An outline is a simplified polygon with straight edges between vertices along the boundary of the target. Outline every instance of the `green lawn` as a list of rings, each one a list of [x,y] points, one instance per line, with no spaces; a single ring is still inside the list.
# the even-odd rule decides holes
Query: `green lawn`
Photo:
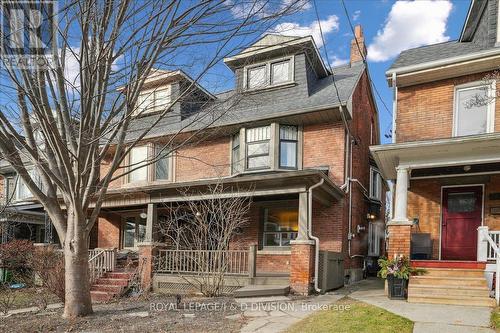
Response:
[[[306,332],[310,333],[331,332],[337,332],[360,333],[365,332],[404,333],[413,331],[413,322],[405,318],[396,315],[377,307],[360,302],[345,298],[334,305],[343,306],[344,310],[333,309],[320,311],[308,317],[294,325],[286,332],[291,333],[295,333]]]
[[[498,332],[500,332],[500,307],[496,307],[492,312],[491,317],[491,324],[494,329]]]

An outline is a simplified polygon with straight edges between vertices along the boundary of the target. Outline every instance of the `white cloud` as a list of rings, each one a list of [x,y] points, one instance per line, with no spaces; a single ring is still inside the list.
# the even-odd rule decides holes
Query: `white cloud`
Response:
[[[357,21],[359,18],[361,14],[361,10],[357,10],[353,13],[352,18],[352,20],[355,21]]]
[[[302,37],[311,35],[314,39],[319,48],[323,45],[320,29],[318,23],[319,22],[315,21],[307,26],[303,26],[298,23],[292,22],[285,22],[277,25],[271,32],[280,34],[286,36],[297,36]],[[339,30],[339,20],[338,16],[334,15],[329,15],[326,20],[321,20],[321,27],[324,35]]]
[[[349,59],[344,59],[337,57],[339,56],[334,55],[330,57],[330,66],[333,67],[341,66],[346,64],[349,63]]]
[[[382,30],[379,30],[372,43],[368,48],[368,59],[374,61],[385,61],[397,55],[403,50],[420,46],[448,41],[450,37],[446,35],[446,26],[449,15],[453,6],[449,0],[433,0],[405,1],[399,0],[393,5],[388,17]]]

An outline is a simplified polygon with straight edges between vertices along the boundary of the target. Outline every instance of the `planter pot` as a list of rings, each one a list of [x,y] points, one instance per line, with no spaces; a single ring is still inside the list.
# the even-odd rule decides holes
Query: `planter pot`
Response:
[[[388,287],[388,295],[390,299],[401,300],[405,300],[407,297],[407,290],[408,280],[404,279],[395,278],[394,276],[390,275],[388,277],[387,275]]]

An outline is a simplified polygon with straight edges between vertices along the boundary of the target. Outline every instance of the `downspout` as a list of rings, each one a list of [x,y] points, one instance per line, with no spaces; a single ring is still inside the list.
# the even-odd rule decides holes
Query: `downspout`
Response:
[[[316,292],[320,293],[322,289],[319,289],[319,278],[318,280],[319,274],[319,238],[312,234],[312,190],[320,186],[325,182],[323,177],[319,182],[309,187],[308,192],[308,217],[307,221],[308,225],[307,229],[308,233],[308,237],[313,240],[314,240],[315,244],[315,260],[314,281],[314,288]]]
[[[396,72],[394,72],[393,74],[392,72],[392,77],[393,97],[393,105],[392,134],[392,143],[396,143],[396,125],[397,105],[397,92],[396,76]]]

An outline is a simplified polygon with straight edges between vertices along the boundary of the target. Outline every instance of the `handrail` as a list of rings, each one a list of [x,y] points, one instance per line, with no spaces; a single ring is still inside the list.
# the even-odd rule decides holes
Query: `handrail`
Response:
[[[90,283],[92,284],[98,279],[103,276],[107,272],[114,271],[116,264],[116,249],[96,249],[94,250],[89,250],[89,257],[90,257],[88,262],[89,266],[89,275]]]
[[[498,246],[495,241],[494,241],[490,235],[487,230],[484,230],[480,229],[480,232],[482,236],[482,238],[488,242],[491,248],[492,248],[496,255],[495,262],[496,260],[496,266],[495,287],[495,298],[497,306],[500,304],[500,251]]]

